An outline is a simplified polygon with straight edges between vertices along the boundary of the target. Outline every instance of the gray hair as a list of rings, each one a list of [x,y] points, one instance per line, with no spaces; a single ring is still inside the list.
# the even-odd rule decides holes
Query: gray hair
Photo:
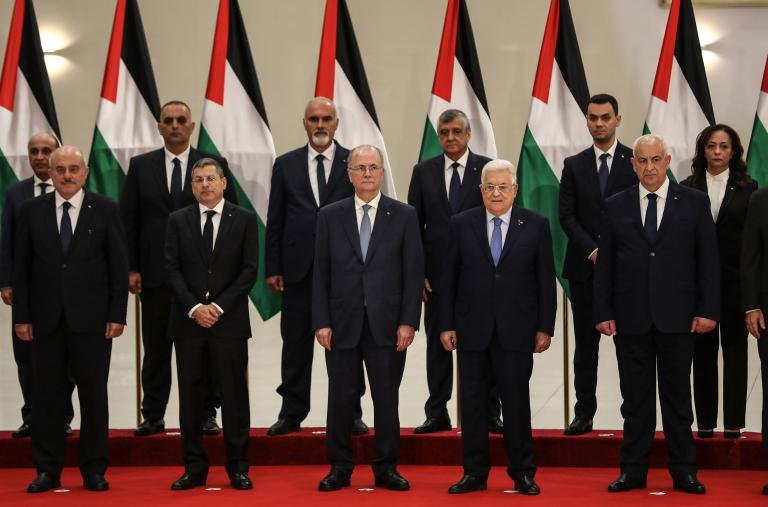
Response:
[[[650,144],[654,142],[660,143],[662,149],[665,154],[668,154],[668,148],[666,143],[664,139],[660,136],[656,134],[646,134],[637,138],[634,142],[632,146],[633,156],[636,156],[638,147],[644,144]]]
[[[470,123],[468,118],[466,114],[462,111],[457,109],[448,109],[441,113],[438,119],[438,127],[442,124],[449,123],[458,118],[462,120],[464,127],[467,131],[471,131]]]
[[[195,162],[191,170],[191,174],[194,174],[194,171],[206,167],[213,166],[216,170],[217,175],[222,178],[226,177],[222,166],[218,161],[213,158],[209,157],[205,157]]]
[[[384,157],[382,151],[377,147],[372,145],[368,145],[364,144],[365,145],[360,145],[352,149],[349,154],[348,159],[348,168],[352,168],[352,159],[358,152],[366,150],[375,150],[377,153],[381,162],[382,168],[384,164]]]
[[[517,184],[517,177],[516,179],[517,169],[512,162],[502,159],[495,159],[488,162],[483,168],[481,174],[481,182],[485,182],[486,174],[490,172],[505,171],[510,175],[513,184]]]
[[[81,162],[81,167],[87,168],[85,160],[81,150],[74,146],[68,145],[64,145],[55,149],[51,154],[49,160],[49,164],[52,169],[55,165],[55,160],[61,152],[62,153],[69,152],[79,157]]]

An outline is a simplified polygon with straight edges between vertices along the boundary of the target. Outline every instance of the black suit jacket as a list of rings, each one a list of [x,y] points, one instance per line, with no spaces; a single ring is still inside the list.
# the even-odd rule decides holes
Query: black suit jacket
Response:
[[[490,344],[495,331],[503,348],[514,351],[532,352],[535,345],[535,334],[540,331],[553,336],[557,304],[554,264],[549,223],[545,217],[517,206],[513,206],[508,229],[498,266],[494,266],[487,233],[486,208],[481,206],[455,215],[451,221],[451,232],[446,267],[443,276],[444,297],[441,301],[439,330],[456,330],[459,350],[486,350]]]
[[[351,197],[324,207],[318,215],[316,246],[313,277],[312,329],[331,327],[333,332],[332,347],[353,348],[358,344],[363,329],[363,318],[367,314],[371,332],[378,345],[395,345],[397,325],[408,325],[418,328],[421,310],[421,292],[424,278],[422,249],[418,227],[418,217],[413,207],[382,195],[376,214],[366,259],[362,259],[354,199]]]
[[[442,271],[442,266],[449,243],[450,221],[453,214],[448,199],[445,183],[445,158],[443,154],[422,162],[414,166],[408,193],[408,202],[416,209],[419,219],[419,227],[422,235],[425,258],[425,274],[436,291]],[[492,159],[475,154],[470,151],[468,156],[460,192],[460,212],[483,204],[480,188],[482,167]]]
[[[26,201],[21,207],[15,243],[13,282],[14,293],[13,316],[15,323],[32,323],[35,332],[49,333],[55,330],[63,315],[71,331],[79,333],[104,333],[106,322],[125,323],[128,292],[128,266],[124,241],[124,233],[117,205],[108,198],[86,190],[68,253],[63,252],[56,218],[55,192]]]
[[[291,283],[300,281],[306,277],[313,265],[315,234],[318,210],[323,206],[351,196],[354,191],[347,174],[347,160],[349,151],[336,143],[335,153],[327,183],[325,200],[318,206],[314,198],[310,184],[308,168],[308,146],[304,146],[284,154],[276,159],[272,174],[267,221],[266,236],[265,276],[283,275],[285,282]]]
[[[169,325],[170,335],[182,337],[202,329],[187,314],[197,304],[216,303],[224,312],[216,324],[209,329],[214,336],[221,336],[249,338],[251,333],[248,305],[248,295],[256,280],[258,269],[258,224],[256,214],[225,201],[212,254],[208,259],[203,242],[199,207],[197,203],[172,213],[169,218],[165,243],[165,263],[167,274],[167,283],[172,293],[172,304]]]
[[[743,237],[741,257],[741,275],[742,307],[744,311],[761,309],[764,314],[768,314],[768,187],[763,187],[752,194],[748,208]]]
[[[166,226],[169,214],[175,211],[168,188],[165,160],[165,152],[163,148],[131,158],[120,201],[120,208],[126,231],[130,271],[141,272],[143,286],[151,288],[162,286],[165,280],[164,259],[164,242],[166,234]],[[190,148],[183,189],[182,208],[196,202],[191,190],[191,169],[195,162],[205,157],[215,158],[222,165],[229,184],[223,196],[230,202],[237,203],[234,182],[225,159]]]
[[[738,281],[740,274],[740,262],[742,239],[750,196],[757,188],[757,183],[753,181],[745,187],[739,187],[735,183],[731,174],[726,185],[726,190],[718,214],[716,223],[722,281]],[[696,178],[693,174],[680,184],[700,190],[706,194],[707,192],[706,173],[702,173]]]
[[[645,334],[653,326],[663,333],[688,334],[694,316],[720,320],[720,273],[717,249],[712,247],[717,241],[716,232],[709,208],[709,198],[702,192],[670,182],[665,207],[655,243],[649,242],[643,228],[640,211],[639,184],[607,199],[594,281],[594,322],[615,320],[618,334]]]
[[[559,216],[561,225],[568,238],[568,242],[562,276],[574,281],[585,281],[592,275],[594,266],[588,257],[598,246],[599,234],[605,199],[637,183],[637,177],[631,165],[632,150],[618,142],[613,159],[604,197],[601,195],[597,170],[597,162],[593,146],[581,152],[565,159],[560,185],[559,200]]]
[[[13,262],[14,238],[21,205],[26,201],[34,197],[34,178],[30,177],[15,184],[7,189],[5,203],[2,216],[0,242],[0,288],[10,287],[13,267]]]

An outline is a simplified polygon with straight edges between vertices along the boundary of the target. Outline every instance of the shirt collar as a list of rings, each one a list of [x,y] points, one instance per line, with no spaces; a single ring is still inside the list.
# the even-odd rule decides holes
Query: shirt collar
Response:
[[[729,168],[726,168],[724,171],[717,175],[712,175],[707,170],[706,175],[707,181],[727,182],[729,178],[730,172]]]
[[[38,175],[33,175],[33,179],[34,185],[36,188],[40,183],[44,183],[48,185],[52,186],[52,183],[50,179],[46,181],[44,181],[37,176]]]
[[[501,218],[502,222],[508,225],[511,219],[512,210],[514,206],[513,206],[506,212],[498,217]],[[486,222],[490,222],[497,216],[493,214],[486,208],[485,210],[486,216]]]
[[[189,157],[191,147],[188,145],[186,149],[181,153],[177,155],[171,152],[166,148],[164,148],[166,162],[167,166],[171,164],[174,158],[178,158],[182,165],[183,170]]]
[[[612,160],[616,149],[618,141],[615,137],[613,144],[608,150],[604,151],[599,148],[595,145],[593,145],[593,149],[598,162],[600,160],[600,156],[604,153],[608,153]]]
[[[373,198],[370,202],[366,203],[363,200],[359,198],[357,194],[354,194],[354,200],[356,209],[360,208],[365,204],[369,204],[372,208],[377,209],[382,194],[379,192],[376,197]]]
[[[211,210],[211,209],[217,212],[217,214],[221,215],[223,213],[223,209],[225,200],[223,197],[214,208],[209,208],[206,206],[198,202],[199,212],[201,216],[207,211]]]
[[[468,148],[463,155],[457,160],[455,162],[459,162],[460,166],[466,168],[469,152]],[[447,170],[452,169],[452,165],[454,161],[444,154],[444,161],[445,163],[444,168]]]
[[[84,199],[85,193],[82,188],[69,199],[65,199],[60,195],[58,191],[55,191],[55,200],[56,208],[59,208],[66,200],[70,203],[73,208],[80,208]]]
[[[322,154],[326,160],[333,160],[335,154],[336,144],[335,142],[331,141],[330,145],[321,153],[316,150],[309,144],[307,145],[310,159],[314,160],[317,156]]]
[[[669,178],[667,177],[662,185],[654,192],[658,197],[662,199],[666,199],[669,187]],[[641,184],[639,184],[640,196],[641,200],[647,196],[650,192]]]

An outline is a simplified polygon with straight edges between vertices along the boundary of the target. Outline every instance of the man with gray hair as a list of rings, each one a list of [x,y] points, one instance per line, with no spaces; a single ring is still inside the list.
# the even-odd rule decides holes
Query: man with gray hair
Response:
[[[611,493],[646,487],[648,460],[652,447],[656,423],[656,378],[658,369],[658,388],[665,436],[669,450],[668,464],[674,488],[693,494],[705,494],[705,488],[697,479],[696,452],[691,431],[693,416],[691,405],[690,372],[697,333],[706,333],[712,330],[720,316],[720,272],[715,228],[706,194],[671,181],[665,176],[671,159],[662,137],[650,134],[639,137],[633,145],[632,163],[640,183],[606,199],[594,283],[594,318],[598,332],[615,337],[623,395],[624,436],[621,451],[621,475],[607,487]]]
[[[514,165],[506,160],[493,160],[483,167],[481,189],[484,206],[462,212],[452,218],[447,252],[441,284],[442,291],[438,325],[442,344],[446,351],[456,350],[461,377],[460,388],[464,476],[448,490],[452,495],[486,489],[491,464],[486,419],[489,386],[495,377],[501,398],[504,421],[504,442],[508,460],[508,474],[514,481],[516,490],[525,495],[537,495],[540,490],[534,479],[536,468],[533,461],[529,385],[533,364],[533,355],[549,348],[554,329],[556,310],[556,291],[553,254],[549,223],[545,217],[514,205],[518,188]]]

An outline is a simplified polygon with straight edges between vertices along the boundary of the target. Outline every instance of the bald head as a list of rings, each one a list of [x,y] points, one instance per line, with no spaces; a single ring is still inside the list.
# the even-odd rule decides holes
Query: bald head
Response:
[[[303,124],[308,137],[309,144],[314,150],[320,153],[324,152],[331,144],[338,126],[339,121],[334,103],[330,99],[323,97],[316,97],[309,101],[305,109]]]
[[[59,145],[58,140],[52,134],[45,132],[39,132],[32,135],[28,142],[28,155],[30,166],[37,177],[44,181],[49,179],[50,156]]]

